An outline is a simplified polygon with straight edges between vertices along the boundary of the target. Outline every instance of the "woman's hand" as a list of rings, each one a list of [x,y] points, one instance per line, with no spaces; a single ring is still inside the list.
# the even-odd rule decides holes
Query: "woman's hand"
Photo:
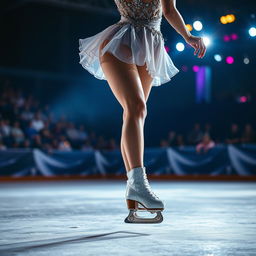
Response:
[[[199,37],[191,35],[189,37],[185,39],[186,43],[187,43],[193,47],[195,49],[194,54],[194,55],[198,54],[198,58],[203,58],[205,54],[206,50],[206,47],[203,41],[203,38],[201,37]]]

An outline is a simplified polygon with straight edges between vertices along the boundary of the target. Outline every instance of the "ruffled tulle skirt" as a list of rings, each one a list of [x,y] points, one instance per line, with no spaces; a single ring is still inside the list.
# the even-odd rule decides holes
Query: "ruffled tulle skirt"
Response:
[[[170,57],[164,47],[164,41],[159,33],[154,33],[147,27],[142,27],[138,29],[131,24],[126,24],[122,25],[115,23],[93,36],[83,39],[79,39],[79,53],[80,59],[79,63],[88,71],[97,78],[102,80],[106,80],[100,64],[100,55],[102,56],[106,52],[110,52],[120,60],[130,64],[134,63],[137,65],[142,66],[146,63],[147,70],[153,79],[151,85],[154,86],[159,86],[171,80],[171,78],[179,72],[173,63]],[[107,42],[100,52],[99,50],[101,45],[107,38]]]

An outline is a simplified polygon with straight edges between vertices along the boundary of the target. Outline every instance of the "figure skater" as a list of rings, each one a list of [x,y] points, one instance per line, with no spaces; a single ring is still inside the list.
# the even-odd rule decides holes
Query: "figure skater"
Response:
[[[152,86],[159,86],[171,80],[171,78],[179,72],[164,48],[164,40],[160,28],[162,17],[163,14],[170,25],[184,38],[185,42],[194,47],[194,55],[202,59],[206,52],[206,48],[201,37],[193,36],[186,27],[183,19],[176,7],[176,0],[114,0],[121,17],[119,21],[93,36],[83,39],[79,39],[79,48],[80,64],[88,71],[97,78],[107,80],[111,90],[123,109],[123,121],[120,145],[122,156],[128,177],[126,191],[126,198],[129,214],[125,220],[126,223],[162,223],[163,217],[161,213],[164,209],[164,204],[152,190],[147,179],[146,170],[143,162],[144,146],[144,124],[147,113],[147,108],[146,103],[150,93]],[[145,210],[151,213],[156,213],[155,218],[141,218],[136,213],[137,210]]]

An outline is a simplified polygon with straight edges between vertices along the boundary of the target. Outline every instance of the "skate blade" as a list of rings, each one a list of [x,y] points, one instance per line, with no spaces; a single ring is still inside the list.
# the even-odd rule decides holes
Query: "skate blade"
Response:
[[[148,211],[151,213],[157,215],[153,218],[143,218],[138,216],[135,210],[130,210],[129,214],[124,221],[126,223],[141,223],[148,224],[161,223],[163,221],[163,217],[161,211]]]

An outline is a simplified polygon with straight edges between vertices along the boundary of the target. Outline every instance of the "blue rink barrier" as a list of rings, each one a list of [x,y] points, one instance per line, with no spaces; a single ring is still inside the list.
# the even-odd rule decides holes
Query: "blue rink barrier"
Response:
[[[73,175],[99,175],[104,176],[109,175],[123,175],[125,171],[120,149],[111,151],[103,150],[81,151],[77,150],[68,152],[55,150],[47,152],[37,149],[9,149],[0,151],[0,176],[20,177],[25,176],[50,176]],[[148,174],[160,175],[171,174],[182,176],[185,175],[209,175],[213,176],[222,175],[232,175],[245,176],[256,175],[256,144],[240,144],[238,145],[218,145],[206,153],[198,154],[193,146],[188,146],[180,148],[176,147],[160,148],[145,148],[144,153],[144,161]]]

